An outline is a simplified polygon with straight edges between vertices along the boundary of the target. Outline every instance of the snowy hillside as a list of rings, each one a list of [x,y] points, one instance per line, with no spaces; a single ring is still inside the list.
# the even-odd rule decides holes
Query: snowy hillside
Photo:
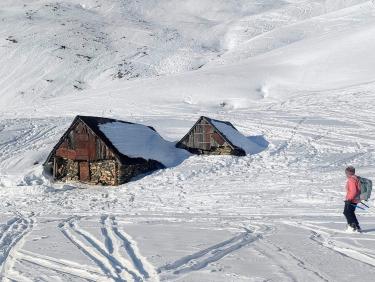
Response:
[[[375,221],[374,200],[369,200],[370,209],[357,210],[364,234],[344,233],[345,223],[342,213],[345,181],[344,168],[351,163],[357,168],[359,175],[375,179],[375,2],[360,0],[265,0],[80,0],[47,1],[3,0],[0,4],[0,253],[1,281],[275,281],[372,281],[375,273]],[[167,141],[178,141],[201,115],[228,121],[262,147],[267,143],[267,149],[257,154],[244,157],[220,156],[191,156],[177,166],[156,172],[116,188],[95,187],[74,183],[52,183],[43,174],[42,163],[77,114],[103,116],[153,126]]]

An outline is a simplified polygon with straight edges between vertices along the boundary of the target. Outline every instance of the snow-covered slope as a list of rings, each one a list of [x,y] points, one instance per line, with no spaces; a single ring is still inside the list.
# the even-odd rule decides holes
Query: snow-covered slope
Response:
[[[63,100],[92,97],[114,92],[115,98],[126,97],[127,101],[137,103],[140,99],[160,104],[166,101],[179,103],[205,103],[217,107],[224,102],[232,107],[249,106],[253,100],[268,97],[290,96],[297,90],[317,90],[343,87],[373,81],[371,70],[375,60],[373,55],[374,7],[372,1],[261,1],[171,1],[61,1],[57,3],[46,1],[2,1],[1,6],[1,92],[2,105],[26,104],[36,110],[55,97]],[[113,99],[108,109],[117,104],[117,99]],[[186,76],[185,72],[200,69]],[[98,111],[98,107],[90,107],[92,111]],[[54,115],[55,108],[47,114]]]
[[[369,203],[370,209],[358,210],[364,234],[344,234],[345,222],[342,215],[344,177],[343,170],[349,164],[356,166],[360,175],[373,179],[375,164],[375,74],[375,3],[362,0],[198,0],[73,0],[53,1],[2,0],[0,4],[0,213],[0,278],[5,281],[351,281],[373,281],[375,269],[373,198]],[[241,132],[266,149],[258,154],[241,158],[228,156],[190,156],[177,166],[162,170],[114,189],[106,187],[89,187],[75,183],[64,184],[52,183],[44,177],[41,165],[52,148],[77,114],[109,117],[153,126],[168,141],[179,141],[201,115],[232,122]]]

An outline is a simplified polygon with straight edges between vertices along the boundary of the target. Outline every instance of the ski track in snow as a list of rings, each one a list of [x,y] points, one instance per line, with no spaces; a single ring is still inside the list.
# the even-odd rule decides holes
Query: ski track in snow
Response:
[[[101,232],[104,239],[104,244],[93,235],[79,226],[79,217],[73,217],[69,218],[59,225],[61,231],[67,239],[68,239],[88,257],[96,263],[103,273],[108,275],[108,277],[115,281],[159,281],[158,276],[152,265],[148,262],[146,258],[141,255],[135,243],[130,236],[118,228],[115,217],[101,216]],[[125,257],[123,253],[127,254]]]
[[[109,242],[107,250],[109,251],[114,249],[116,254],[121,258],[120,250],[125,249],[127,255],[130,259],[137,272],[145,279],[149,279],[154,281],[158,281],[158,275],[152,264],[148,261],[146,257],[142,256],[137,246],[136,242],[132,239],[130,235],[120,230],[117,224],[115,217],[102,216],[102,224],[104,225],[102,228],[103,234]]]
[[[0,169],[3,173],[0,177],[0,184],[5,182],[4,186],[9,181],[14,181],[18,184],[30,185],[34,179],[33,173],[44,160],[43,159],[48,153],[49,146],[54,137],[61,132],[61,125],[56,124],[50,120],[40,120],[36,122],[34,120],[21,118],[10,120],[6,119],[0,121],[0,144]],[[25,165],[26,163],[28,167],[28,172],[22,177],[18,177],[17,174],[19,167]],[[25,153],[30,155],[32,158],[26,157],[25,159]],[[28,174],[31,173],[30,179],[28,179]],[[39,176],[34,178],[38,180]],[[8,133],[10,137],[7,136]]]
[[[260,236],[252,234],[250,231],[246,231],[229,239],[220,243],[216,244],[205,249],[192,254],[182,258],[174,262],[170,263],[158,268],[158,272],[166,278],[161,280],[170,280],[174,276],[188,273],[192,271],[197,271],[204,268],[208,265],[219,260],[225,256],[245,246],[246,246],[260,238]]]
[[[281,270],[286,280],[291,281],[323,281],[327,282],[330,280],[324,277],[324,274],[321,274],[318,269],[316,269],[312,266],[309,265],[302,259],[293,254],[293,252],[277,245],[269,240],[264,240],[256,246],[257,250],[264,255],[274,262]]]
[[[60,275],[67,275],[73,278],[77,278],[84,279],[88,281],[104,281],[108,278],[95,268],[91,267],[87,265],[78,264],[71,261],[62,260],[28,251],[24,250],[18,251],[17,260],[21,262],[26,262],[32,265],[43,268],[48,269]]]
[[[327,248],[342,255],[369,265],[371,266],[375,266],[375,251],[371,250],[367,248],[362,248],[356,247],[352,244],[345,243],[339,240],[338,234],[344,235],[342,234],[348,235],[348,233],[344,231],[336,230],[328,228],[321,227],[310,223],[301,223],[287,222],[284,223],[297,227],[306,229],[311,231],[310,239],[318,244]],[[374,235],[370,233],[367,237],[365,232],[362,234],[353,234],[353,236],[356,236],[356,240],[375,240]]]
[[[0,249],[1,253],[0,262],[1,267],[0,271],[0,275],[3,281],[13,281],[12,275],[15,273],[19,275],[16,270],[13,269],[16,262],[18,258],[18,253],[24,242],[25,235],[31,231],[33,227],[34,221],[31,217],[26,217],[19,215],[9,220],[1,226]]]

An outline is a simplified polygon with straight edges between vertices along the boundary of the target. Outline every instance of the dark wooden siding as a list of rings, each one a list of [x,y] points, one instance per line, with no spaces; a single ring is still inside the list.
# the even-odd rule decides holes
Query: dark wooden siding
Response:
[[[215,129],[207,120],[201,119],[193,128],[189,134],[180,142],[184,148],[202,151],[209,151],[214,150],[219,147],[231,147],[226,141]]]
[[[80,161],[97,161],[102,160],[115,159],[114,155],[110,149],[82,122],[78,122],[66,136],[62,143],[56,151],[56,156],[68,159]]]
[[[118,183],[124,183],[129,182],[132,178],[141,174],[143,174],[151,172],[156,170],[159,169],[165,168],[162,164],[158,162],[153,160],[149,160],[139,159],[139,162],[131,165],[120,165],[118,169]]]
[[[139,158],[129,158],[125,156],[116,156],[110,148],[83,122],[78,120],[64,136],[60,144],[57,148],[51,159],[53,164],[53,175],[55,180],[70,181],[79,181],[90,184],[117,185],[130,181],[134,177],[140,174],[147,173],[157,169],[164,168],[162,164],[156,161]]]

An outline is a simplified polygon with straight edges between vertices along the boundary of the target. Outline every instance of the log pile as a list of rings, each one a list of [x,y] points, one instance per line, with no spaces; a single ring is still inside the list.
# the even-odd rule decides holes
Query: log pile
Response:
[[[79,179],[79,163],[69,159],[64,159],[64,163],[66,170],[66,174],[62,180],[65,181],[78,181]]]
[[[114,160],[105,160],[107,161],[94,162],[90,163],[90,171],[91,179],[90,183],[94,184],[111,185],[117,185],[117,170],[116,161]]]

